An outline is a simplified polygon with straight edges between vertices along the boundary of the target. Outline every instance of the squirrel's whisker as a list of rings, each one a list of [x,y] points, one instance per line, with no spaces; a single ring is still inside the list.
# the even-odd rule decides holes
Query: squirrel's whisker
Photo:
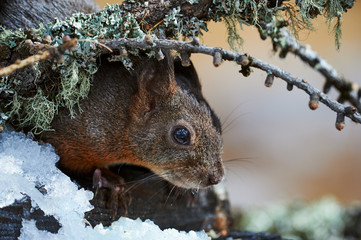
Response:
[[[233,119],[225,126],[222,125],[223,130],[223,134],[225,134],[231,130],[232,130],[232,129],[240,118],[245,116],[251,113],[249,112],[245,112],[247,113],[242,113],[238,115]]]
[[[239,162],[243,162],[252,163],[252,164],[256,162],[251,160],[258,159],[254,157],[240,157],[238,158],[229,159],[222,161],[226,164],[228,163]]]
[[[168,200],[171,195],[171,194],[176,187],[175,184],[171,189],[168,195],[164,204],[165,206],[167,204]]]
[[[163,178],[159,176],[158,175],[153,173],[153,174],[150,175],[144,178],[138,180],[130,181],[132,182],[127,182],[127,184],[133,184],[127,188],[125,192],[127,192],[141,185],[146,183],[151,180],[159,180],[159,181],[163,180]]]
[[[245,103],[243,102],[240,103],[235,107],[234,108],[229,114],[228,113],[224,120],[223,119],[221,123],[222,127],[227,124],[227,122],[236,110],[239,110],[237,109]]]
[[[151,196],[149,197],[148,201],[151,201],[155,196],[159,195],[159,193],[168,187],[170,187],[166,184],[162,187],[156,192]]]

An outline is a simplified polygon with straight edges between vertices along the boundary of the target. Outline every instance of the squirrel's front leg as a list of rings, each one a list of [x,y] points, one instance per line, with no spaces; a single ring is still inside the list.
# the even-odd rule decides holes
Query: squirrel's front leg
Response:
[[[124,180],[121,176],[117,175],[107,168],[97,168],[93,174],[93,187],[95,190],[94,198],[97,195],[100,188],[106,188],[110,190],[110,195],[107,201],[107,208],[113,209],[113,220],[118,212],[117,211],[120,206],[124,211],[124,215],[127,215],[127,200],[131,201],[128,192],[127,194]]]

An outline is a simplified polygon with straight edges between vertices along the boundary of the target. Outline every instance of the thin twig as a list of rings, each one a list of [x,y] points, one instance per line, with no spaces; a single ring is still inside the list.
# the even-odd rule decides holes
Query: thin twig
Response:
[[[49,51],[43,51],[39,53],[31,56],[22,60],[17,60],[15,63],[8,66],[0,69],[0,76],[7,76],[11,74],[13,72],[26,66],[34,64],[34,63],[48,59],[49,59],[50,55]]]
[[[292,33],[288,29],[282,28],[279,31],[280,39],[285,39],[285,47],[283,48],[288,48],[290,52],[294,53],[299,58],[321,74],[326,78],[325,86],[328,85],[328,90],[332,85],[339,91],[341,96],[343,100],[348,101],[361,113],[361,103],[356,93],[361,89],[358,84],[347,80],[338,74],[337,71],[320,56],[308,45],[303,45],[293,37]],[[326,93],[329,91],[325,88],[324,91]]]
[[[151,49],[161,48],[168,49],[173,49],[181,52],[184,51],[191,53],[199,53],[214,56],[215,52],[219,52],[224,60],[236,61],[237,63],[241,64],[240,60],[246,57],[249,59],[249,66],[260,69],[286,81],[288,84],[293,85],[304,91],[310,96],[314,94],[319,95],[319,101],[323,103],[337,113],[345,115],[354,121],[354,122],[361,123],[361,115],[354,111],[349,111],[350,107],[347,107],[334,100],[329,98],[328,96],[318,89],[310,85],[307,81],[294,77],[289,73],[276,66],[242,53],[238,53],[220,48],[203,45],[192,44],[192,42],[187,42],[174,40],[158,39],[152,39],[151,44],[149,40],[139,39],[131,39],[101,40],[100,41],[112,49],[118,49],[122,46],[126,46],[130,48]]]
[[[96,40],[88,39],[78,39],[78,42],[90,42],[101,46],[105,48],[111,53],[113,52],[113,50],[109,48],[105,45]]]
[[[43,60],[52,59],[61,60],[62,56],[62,55],[67,49],[71,49],[75,47],[77,43],[77,39],[73,39],[65,42],[61,45],[55,48],[56,47],[51,47],[36,54],[28,57],[22,60],[17,60],[15,63],[8,66],[0,69],[0,76],[7,76],[11,74],[13,72],[26,66],[34,64],[40,61],[45,61]]]
[[[149,15],[149,10],[147,10],[146,14],[145,14],[138,24],[140,25],[145,18],[146,17]]]
[[[150,32],[153,30],[160,24],[165,20],[163,19],[157,23],[152,27],[147,31]]]

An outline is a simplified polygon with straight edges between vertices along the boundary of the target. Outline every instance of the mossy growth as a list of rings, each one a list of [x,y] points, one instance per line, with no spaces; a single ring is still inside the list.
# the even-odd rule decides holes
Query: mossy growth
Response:
[[[69,109],[71,115],[75,116],[77,111],[81,111],[79,103],[81,99],[86,97],[90,89],[92,76],[96,73],[97,69],[95,46],[93,42],[81,40],[86,39],[110,39],[127,37],[132,38],[140,38],[144,37],[145,33],[141,31],[135,18],[130,14],[123,11],[118,5],[108,6],[106,8],[94,14],[88,14],[78,13],[63,21],[56,20],[53,24],[42,25],[37,29],[31,29],[32,39],[40,40],[48,34],[51,38],[51,45],[55,47],[62,43],[62,37],[67,34],[72,38],[77,38],[79,41],[75,49],[64,56],[64,61],[60,63],[56,63],[51,66],[54,73],[48,74],[45,65],[49,65],[50,62],[34,64],[34,71],[39,71],[44,75],[52,75],[47,81],[37,86],[37,90],[33,93],[18,94],[14,89],[17,81],[16,75],[0,78],[0,92],[6,91],[12,95],[12,99],[7,102],[2,102],[0,106],[3,112],[12,123],[20,128],[28,127],[35,133],[39,133],[45,130],[50,130],[50,124],[61,106]],[[27,34],[22,29],[12,31],[0,28],[0,43],[7,45],[13,49],[22,45],[27,38]],[[122,62],[131,64],[128,60]]]
[[[96,45],[93,40],[102,39],[129,38],[144,38],[145,34],[150,34],[154,37],[165,35],[169,38],[175,39],[201,36],[203,31],[207,31],[207,20],[224,21],[228,30],[228,42],[234,51],[244,42],[238,32],[238,26],[249,25],[257,26],[261,33],[261,38],[268,36],[275,38],[279,37],[278,32],[283,27],[290,26],[297,32],[297,25],[301,22],[305,26],[311,28],[311,19],[320,14],[324,14],[330,23],[336,18],[335,32],[337,45],[341,36],[341,14],[353,5],[353,0],[298,0],[295,5],[281,0],[213,0],[206,19],[199,19],[195,17],[186,17],[182,15],[180,7],[171,9],[161,23],[149,30],[146,20],[139,21],[125,9],[117,5],[108,5],[102,10],[93,14],[78,13],[63,21],[56,20],[53,24],[42,25],[36,29],[11,31],[0,27],[0,43],[15,51],[21,47],[29,36],[34,41],[41,41],[45,35],[49,35],[51,39],[50,45],[56,47],[62,43],[63,36],[68,35],[79,40],[75,50],[64,55],[64,61],[56,63],[49,61],[38,63],[33,66],[36,88],[36,91],[20,92],[16,91],[16,83],[20,81],[15,74],[0,78],[0,93],[9,96],[8,100],[0,102],[1,125],[6,120],[21,128],[31,129],[35,133],[50,129],[50,123],[62,107],[68,109],[71,116],[75,116],[81,110],[80,101],[86,97],[90,89],[92,77],[97,72]],[[112,56],[113,60],[121,60],[127,69],[132,68],[132,63],[128,57],[118,57]],[[129,0],[126,3],[137,5],[147,3]],[[129,54],[137,55],[138,49],[127,49]],[[292,24],[284,24],[290,20]],[[49,73],[49,65],[53,72]],[[187,2],[198,3],[193,0]],[[150,56],[156,53],[151,51]],[[36,79],[40,80],[36,84]]]
[[[284,17],[277,17],[276,21],[273,21],[274,23],[271,28],[264,29],[264,26],[259,27],[260,34],[264,36],[270,36],[272,40],[274,39],[278,42],[282,42],[282,39],[280,39],[279,30],[284,27],[288,25],[290,26],[293,33],[297,38],[299,29],[307,29],[314,30],[312,20],[318,16],[322,16],[326,19],[326,23],[327,23],[334,34],[336,48],[339,49],[341,44],[340,40],[342,36],[341,20],[345,12],[349,9],[353,7],[354,0],[296,0],[296,4],[289,3],[285,6],[282,7],[285,12]]]

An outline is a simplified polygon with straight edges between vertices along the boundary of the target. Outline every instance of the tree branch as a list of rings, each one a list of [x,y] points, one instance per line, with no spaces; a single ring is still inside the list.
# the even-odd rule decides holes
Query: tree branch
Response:
[[[361,113],[361,105],[360,98],[361,90],[358,84],[351,81],[347,80],[338,74],[336,70],[325,60],[314,51],[313,51],[309,45],[303,45],[293,37],[292,33],[288,29],[282,28],[278,32],[278,38],[271,37],[273,43],[276,47],[280,47],[283,49],[280,51],[288,51],[293,53],[306,63],[325,77],[326,81],[324,85],[323,91],[327,94],[332,86],[333,86],[340,92],[340,96],[338,100],[341,103],[348,101]],[[279,39],[284,40],[282,47]]]
[[[269,31],[277,35],[289,21],[282,20],[279,11],[294,10],[292,6],[283,4],[282,1],[268,1],[265,5],[257,0],[247,1],[221,1],[199,0],[192,4],[187,0],[155,1],[138,0],[140,1],[124,1],[122,5],[110,6],[92,15],[75,15],[64,22],[60,29],[58,25],[25,31],[7,31],[2,37],[2,42],[0,46],[0,65],[7,65],[17,58],[25,58],[29,55],[25,45],[25,52],[21,43],[28,39],[37,41],[50,33],[53,37],[51,44],[60,43],[62,36],[67,35],[80,41],[94,41],[101,39],[127,38],[133,45],[123,42],[118,46],[128,46],[132,48],[143,48],[155,50],[156,57],[161,58],[159,48],[163,47],[158,40],[139,40],[140,44],[128,38],[143,38],[146,33],[169,38],[190,37],[198,36],[202,31],[207,29],[206,21],[225,21],[229,33],[228,40],[232,49],[241,39],[237,32],[236,25],[241,24],[254,25],[260,27],[264,24],[266,30],[269,23],[273,26]],[[8,113],[11,121],[19,121],[19,126],[26,126],[22,123],[35,128],[45,129],[42,125],[30,118],[24,110],[26,105],[36,96],[52,104],[56,110],[61,106],[65,106],[72,111],[75,104],[79,104],[79,100],[87,94],[81,90],[88,86],[97,67],[95,54],[84,44],[78,44],[77,50],[70,56],[65,56],[65,62],[54,71],[55,81],[47,79],[50,75],[44,74],[49,67],[53,67],[47,62],[31,69],[29,67],[17,72],[0,82],[0,99],[5,99],[0,110]],[[339,130],[343,127],[344,116],[350,117],[353,121],[360,122],[359,115],[354,113],[353,107],[346,107],[331,100],[319,90],[312,87],[304,81],[294,77],[278,68],[262,61],[251,57],[222,49],[203,46],[199,46],[195,43],[186,46],[181,42],[173,41],[174,47],[168,47],[180,51],[184,65],[189,64],[189,56],[191,52],[208,54],[214,57],[213,63],[216,67],[221,64],[222,59],[234,61],[243,66],[241,72],[245,75],[250,74],[250,67],[258,68],[268,73],[267,84],[269,87],[274,76],[281,78],[287,82],[287,89],[291,90],[296,85],[310,95],[309,107],[316,110],[319,100],[338,113],[336,124]],[[342,90],[340,100],[347,99],[360,110],[359,102],[352,95],[351,90]],[[77,83],[71,85],[82,86],[71,90],[63,91],[63,83],[71,82]],[[269,34],[261,34],[261,38],[269,36],[279,41],[282,36]],[[80,78],[70,74],[60,74],[59,71],[77,72]],[[49,95],[37,90],[55,89],[55,92]],[[42,116],[42,111],[38,110],[30,116]],[[48,82],[55,83],[56,87],[47,87]],[[290,51],[290,48],[282,49],[281,53]],[[46,119],[45,123],[52,121],[52,116]],[[332,79],[331,74],[327,82],[329,86]],[[104,21],[104,19],[117,19],[117,21]],[[127,63],[129,59],[125,59],[124,66],[129,67]],[[21,64],[33,63],[34,59]],[[99,41],[110,43],[111,39]],[[355,85],[346,84],[345,89]],[[38,59],[48,59],[48,56],[43,56]],[[278,18],[269,18],[269,13],[273,16]],[[20,67],[13,64],[14,69]],[[43,85],[35,84],[40,81]],[[66,91],[66,98],[62,95]],[[14,99],[17,94],[20,98]],[[43,94],[33,95],[38,92]],[[329,72],[326,68],[325,72]]]
[[[361,115],[355,111],[352,107],[347,107],[334,100],[330,99],[327,95],[318,89],[312,86],[306,81],[302,79],[294,77],[289,73],[274,65],[265,62],[261,60],[242,53],[238,53],[224,49],[202,45],[198,45],[196,41],[188,42],[172,40],[156,39],[151,39],[146,37],[145,39],[127,39],[105,40],[99,41],[114,50],[120,49],[124,46],[131,48],[150,49],[155,49],[159,48],[172,49],[182,52],[193,53],[200,53],[213,56],[215,57],[221,55],[222,59],[236,62],[244,68],[255,67],[286,81],[289,85],[293,85],[306,92],[310,97],[313,96],[312,101],[315,101],[314,96],[318,96],[319,101],[323,103],[340,116],[346,116],[353,120],[354,122],[361,123]],[[335,125],[340,124],[340,120],[337,120]],[[105,53],[105,50],[101,50],[100,53]]]
[[[53,59],[58,61],[58,62],[62,61],[62,56],[65,52],[66,50],[70,50],[74,48],[77,44],[77,40],[75,39],[70,40],[70,39],[66,41],[65,40],[63,44],[57,47],[53,47],[48,45],[41,44],[40,43],[38,47],[42,47],[47,49],[43,50],[42,50],[36,54],[28,57],[22,60],[18,60],[13,64],[10,65],[6,67],[0,68],[0,77],[3,76],[7,76],[11,74],[13,72],[19,69],[21,69],[29,65],[35,64],[36,62],[43,61],[50,59]],[[30,40],[28,45],[32,46],[33,44]]]

